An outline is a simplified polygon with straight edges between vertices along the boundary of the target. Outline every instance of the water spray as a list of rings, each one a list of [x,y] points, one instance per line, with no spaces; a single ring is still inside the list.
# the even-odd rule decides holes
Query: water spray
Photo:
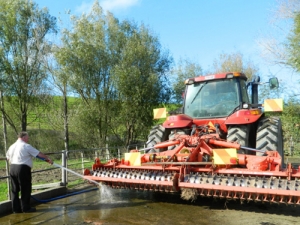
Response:
[[[60,168],[74,174],[75,175],[87,180],[95,184],[100,187],[101,187],[101,184],[93,180],[89,179],[88,179],[82,175],[74,171],[64,167],[60,165],[53,162],[53,164],[52,165],[56,167]],[[36,156],[36,158],[40,159],[44,161],[48,161],[44,158]]]

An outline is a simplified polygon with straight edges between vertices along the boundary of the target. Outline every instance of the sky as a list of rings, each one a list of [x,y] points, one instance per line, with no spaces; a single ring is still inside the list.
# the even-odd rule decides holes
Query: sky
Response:
[[[100,5],[105,12],[107,10],[113,13],[115,17],[121,21],[125,19],[132,20],[139,24],[144,23],[159,39],[162,47],[168,50],[176,63],[181,59],[188,59],[199,64],[202,68],[204,72],[212,69],[213,61],[218,58],[220,54],[225,53],[226,54],[241,53],[246,61],[250,61],[258,67],[262,81],[266,81],[270,75],[276,76],[281,80],[288,82],[292,85],[298,83],[297,74],[280,66],[270,64],[270,60],[266,60],[262,56],[262,48],[260,43],[271,36],[283,41],[288,31],[287,27],[278,27],[274,22],[278,5],[278,0],[99,0]],[[39,7],[47,7],[52,16],[60,17],[64,20],[66,20],[65,12],[69,11],[73,14],[78,15],[89,12],[95,0],[35,0]]]

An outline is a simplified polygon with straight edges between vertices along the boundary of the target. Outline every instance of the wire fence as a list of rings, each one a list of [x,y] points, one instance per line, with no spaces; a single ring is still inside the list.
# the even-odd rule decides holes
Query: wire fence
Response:
[[[298,155],[299,157],[300,153],[300,138],[297,137],[297,138],[291,136],[290,138],[287,138],[285,145],[285,154],[291,156]]]

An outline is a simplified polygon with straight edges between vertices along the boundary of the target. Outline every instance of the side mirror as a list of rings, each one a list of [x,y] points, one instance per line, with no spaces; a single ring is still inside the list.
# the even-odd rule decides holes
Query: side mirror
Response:
[[[274,78],[270,78],[269,81],[269,85],[270,89],[278,88],[279,87],[279,83],[277,78],[275,76]]]

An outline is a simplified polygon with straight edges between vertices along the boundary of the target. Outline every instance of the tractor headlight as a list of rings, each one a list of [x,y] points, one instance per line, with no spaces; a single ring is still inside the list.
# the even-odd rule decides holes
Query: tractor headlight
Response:
[[[250,106],[246,103],[245,102],[242,106],[243,109],[248,109],[249,107]]]

